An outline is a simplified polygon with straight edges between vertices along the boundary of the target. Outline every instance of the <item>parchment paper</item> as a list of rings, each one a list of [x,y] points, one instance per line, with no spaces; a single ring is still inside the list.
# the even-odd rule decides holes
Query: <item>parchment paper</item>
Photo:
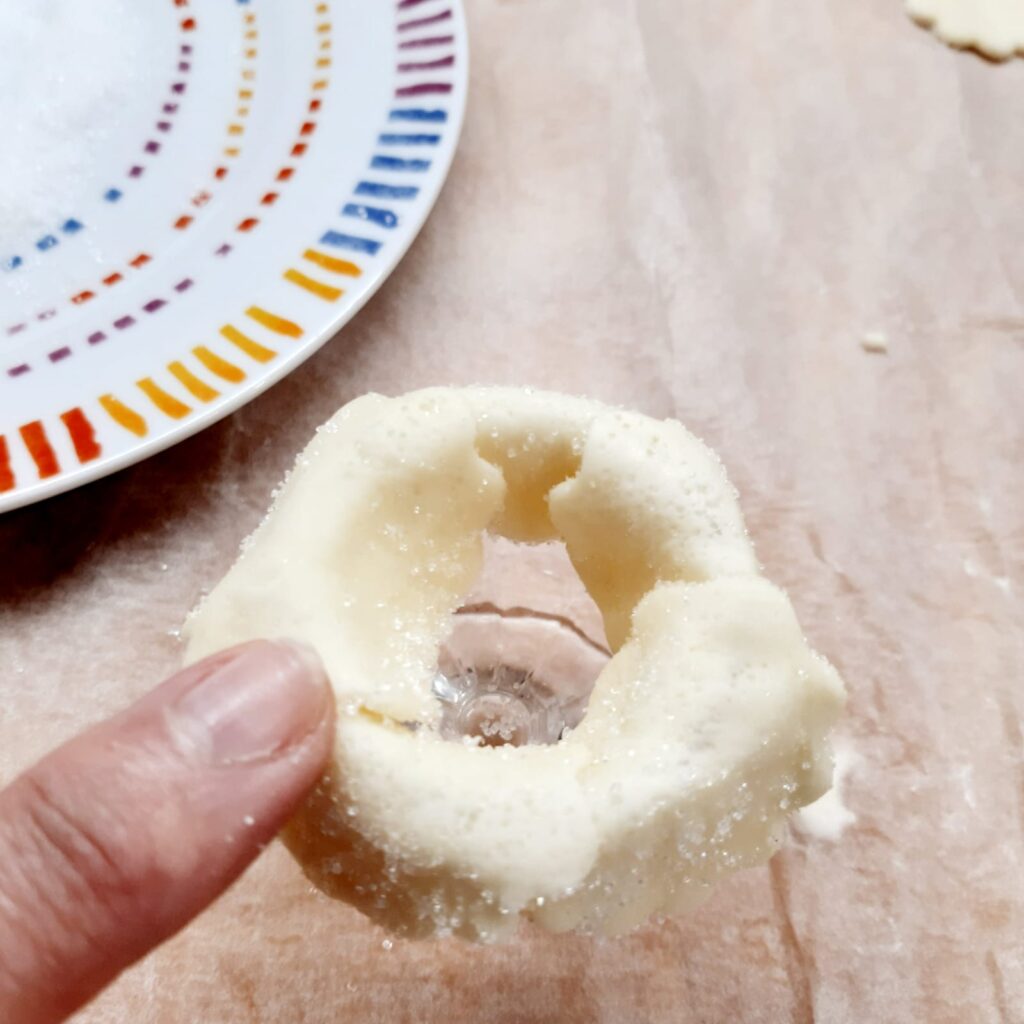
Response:
[[[311,429],[347,400],[370,389],[393,393],[432,383],[505,382],[579,392],[682,420],[720,451],[738,487],[767,574],[789,589],[808,635],[842,670],[852,695],[840,738],[860,756],[841,794],[858,819],[837,844],[798,838],[767,867],[727,881],[700,912],[611,941],[528,932],[507,948],[394,943],[351,911],[313,894],[285,853],[276,846],[216,906],[79,1016],[83,1024],[496,1022],[1019,1022],[1024,1020],[1024,797],[1021,596],[1024,585],[1024,245],[1024,62],[998,66],[947,49],[904,17],[901,1],[468,0],[474,50],[470,113],[451,179],[423,235],[377,299],[321,353],[270,393],[199,437],[118,476],[0,520],[0,776],[8,777],[85,724],[117,709],[176,667],[180,650],[169,632],[224,570]],[[860,336],[880,329],[890,338],[887,356],[863,352]]]

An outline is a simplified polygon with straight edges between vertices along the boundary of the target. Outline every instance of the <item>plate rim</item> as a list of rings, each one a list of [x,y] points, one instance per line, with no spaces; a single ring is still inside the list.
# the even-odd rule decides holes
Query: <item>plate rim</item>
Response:
[[[436,187],[409,220],[410,229],[404,237],[396,240],[387,265],[377,266],[365,279],[367,284],[349,305],[334,312],[321,329],[313,332],[301,348],[289,354],[249,385],[238,389],[217,406],[201,410],[166,433],[144,440],[127,450],[93,462],[78,465],[50,479],[41,480],[0,495],[0,516],[77,489],[137,464],[187,440],[247,405],[297,369],[337,335],[364,307],[396,269],[420,234],[447,182],[462,135],[468,98],[470,51],[468,27],[462,0],[450,0],[457,35],[462,38],[464,55],[454,68],[454,102],[449,109],[448,127],[453,142],[438,162],[440,169]]]

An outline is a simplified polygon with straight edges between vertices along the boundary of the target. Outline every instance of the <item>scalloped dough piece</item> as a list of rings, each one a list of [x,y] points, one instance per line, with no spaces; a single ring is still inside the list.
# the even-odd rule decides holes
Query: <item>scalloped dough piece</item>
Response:
[[[1019,0],[907,0],[907,10],[912,18],[927,27],[939,38],[950,45],[960,48],[973,48],[993,59],[1004,60],[1024,51],[1024,3]]]
[[[786,596],[760,576],[731,485],[715,455],[682,427],[580,399],[511,389],[430,389],[393,399],[367,395],[341,410],[313,439],[238,561],[187,623],[189,662],[242,640],[268,635],[290,635],[315,645],[330,674],[340,709],[333,763],[283,837],[313,882],[400,934],[456,934],[483,941],[507,935],[522,914],[551,929],[587,928],[615,934],[656,913],[679,911],[702,901],[715,878],[770,857],[788,813],[822,795],[832,776],[827,734],[843,703],[843,686],[834,670],[807,646]],[[435,729],[440,707],[430,694],[438,648],[479,567],[485,528],[527,542],[563,537],[571,559],[602,612],[614,655],[598,678],[583,723],[555,745],[494,748],[443,740]]]

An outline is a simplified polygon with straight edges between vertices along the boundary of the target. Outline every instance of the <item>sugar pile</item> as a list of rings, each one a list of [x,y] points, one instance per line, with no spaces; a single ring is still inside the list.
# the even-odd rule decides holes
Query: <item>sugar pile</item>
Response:
[[[154,0],[1,0],[0,7],[0,129],[0,258],[31,248],[37,239],[81,211],[81,204],[110,183],[98,181],[95,168],[98,156],[137,104],[140,88],[148,94],[154,73],[150,44],[164,13]]]

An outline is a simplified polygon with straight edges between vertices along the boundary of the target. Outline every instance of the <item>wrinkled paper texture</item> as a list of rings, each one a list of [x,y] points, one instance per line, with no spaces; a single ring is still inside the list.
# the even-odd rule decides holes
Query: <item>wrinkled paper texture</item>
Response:
[[[789,589],[809,639],[840,668],[852,695],[840,738],[857,756],[840,795],[856,819],[837,844],[797,834],[771,865],[728,880],[699,912],[610,942],[530,931],[506,948],[394,943],[347,908],[315,894],[276,844],[218,904],[79,1015],[82,1023],[300,1022],[720,1022],[1011,1021],[1024,1005],[1024,808],[1021,722],[1024,601],[1024,61],[997,66],[946,48],[908,19],[899,0],[708,3],[695,0],[468,0],[474,63],[468,121],[450,180],[421,238],[379,295],[338,338],[272,391],[207,432],[115,477],[0,520],[0,777],[8,778],[57,742],[142,693],[180,661],[172,630],[227,567],[309,432],[344,402],[370,389],[394,393],[434,383],[500,382],[579,392],[683,421],[719,451],[737,485],[767,575]],[[873,330],[888,335],[888,354],[866,353],[859,340]]]

